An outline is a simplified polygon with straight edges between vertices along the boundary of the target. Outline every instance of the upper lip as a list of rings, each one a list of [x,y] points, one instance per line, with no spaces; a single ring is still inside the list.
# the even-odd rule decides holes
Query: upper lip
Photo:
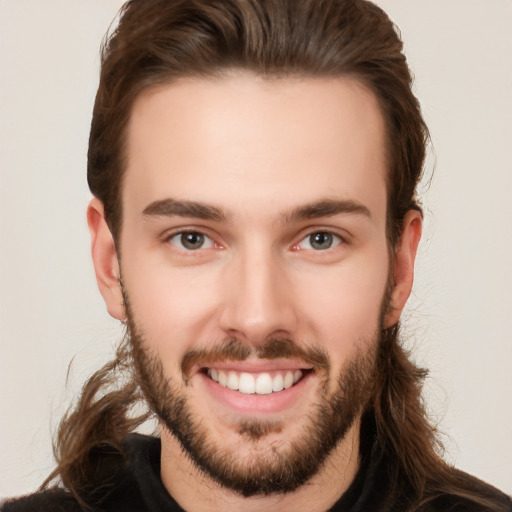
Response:
[[[290,359],[264,360],[257,360],[234,361],[204,362],[204,364],[199,364],[195,366],[192,373],[196,373],[209,368],[214,368],[219,370],[252,373],[262,373],[270,371],[274,371],[283,370],[281,371],[309,370],[313,369],[313,365],[296,360]]]

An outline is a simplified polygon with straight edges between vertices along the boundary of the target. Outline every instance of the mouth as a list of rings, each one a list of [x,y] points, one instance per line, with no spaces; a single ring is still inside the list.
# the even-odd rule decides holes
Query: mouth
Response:
[[[246,395],[258,394],[256,395],[267,395],[279,393],[290,388],[298,383],[311,370],[303,369],[276,370],[261,372],[252,372],[231,370],[216,368],[204,368],[203,371],[207,377],[221,386]]]
[[[224,361],[196,367],[194,373],[197,377],[194,381],[199,388],[205,392],[199,395],[206,399],[203,406],[214,409],[216,414],[234,413],[236,417],[245,416],[253,417],[263,415],[281,414],[290,410],[305,400],[316,387],[310,385],[318,380],[313,378],[316,372],[314,366],[292,360],[247,360],[243,361]],[[223,409],[223,413],[218,412],[218,405]]]

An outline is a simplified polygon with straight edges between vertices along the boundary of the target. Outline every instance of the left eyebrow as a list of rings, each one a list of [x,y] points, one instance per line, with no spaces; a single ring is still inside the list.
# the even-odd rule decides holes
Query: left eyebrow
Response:
[[[372,216],[370,210],[364,205],[358,202],[351,200],[322,200],[301,206],[283,215],[284,222],[298,221],[323,217],[328,217],[340,214],[356,214],[363,215],[371,219]]]

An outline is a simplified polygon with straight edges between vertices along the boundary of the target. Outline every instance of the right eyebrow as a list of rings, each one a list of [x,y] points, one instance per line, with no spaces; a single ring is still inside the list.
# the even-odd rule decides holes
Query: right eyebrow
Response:
[[[170,198],[158,200],[151,203],[142,211],[143,215],[148,217],[159,216],[165,216],[170,217],[175,216],[199,218],[205,220],[222,221],[226,219],[226,213],[222,210],[214,206],[198,202],[177,200]]]

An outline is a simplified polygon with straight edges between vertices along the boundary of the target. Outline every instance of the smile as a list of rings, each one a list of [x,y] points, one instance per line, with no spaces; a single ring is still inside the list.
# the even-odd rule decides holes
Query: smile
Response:
[[[302,378],[303,374],[302,370],[295,370],[255,373],[228,371],[212,368],[208,368],[207,374],[210,379],[224,387],[245,394],[256,394],[265,395],[279,392],[285,389],[289,389]]]

